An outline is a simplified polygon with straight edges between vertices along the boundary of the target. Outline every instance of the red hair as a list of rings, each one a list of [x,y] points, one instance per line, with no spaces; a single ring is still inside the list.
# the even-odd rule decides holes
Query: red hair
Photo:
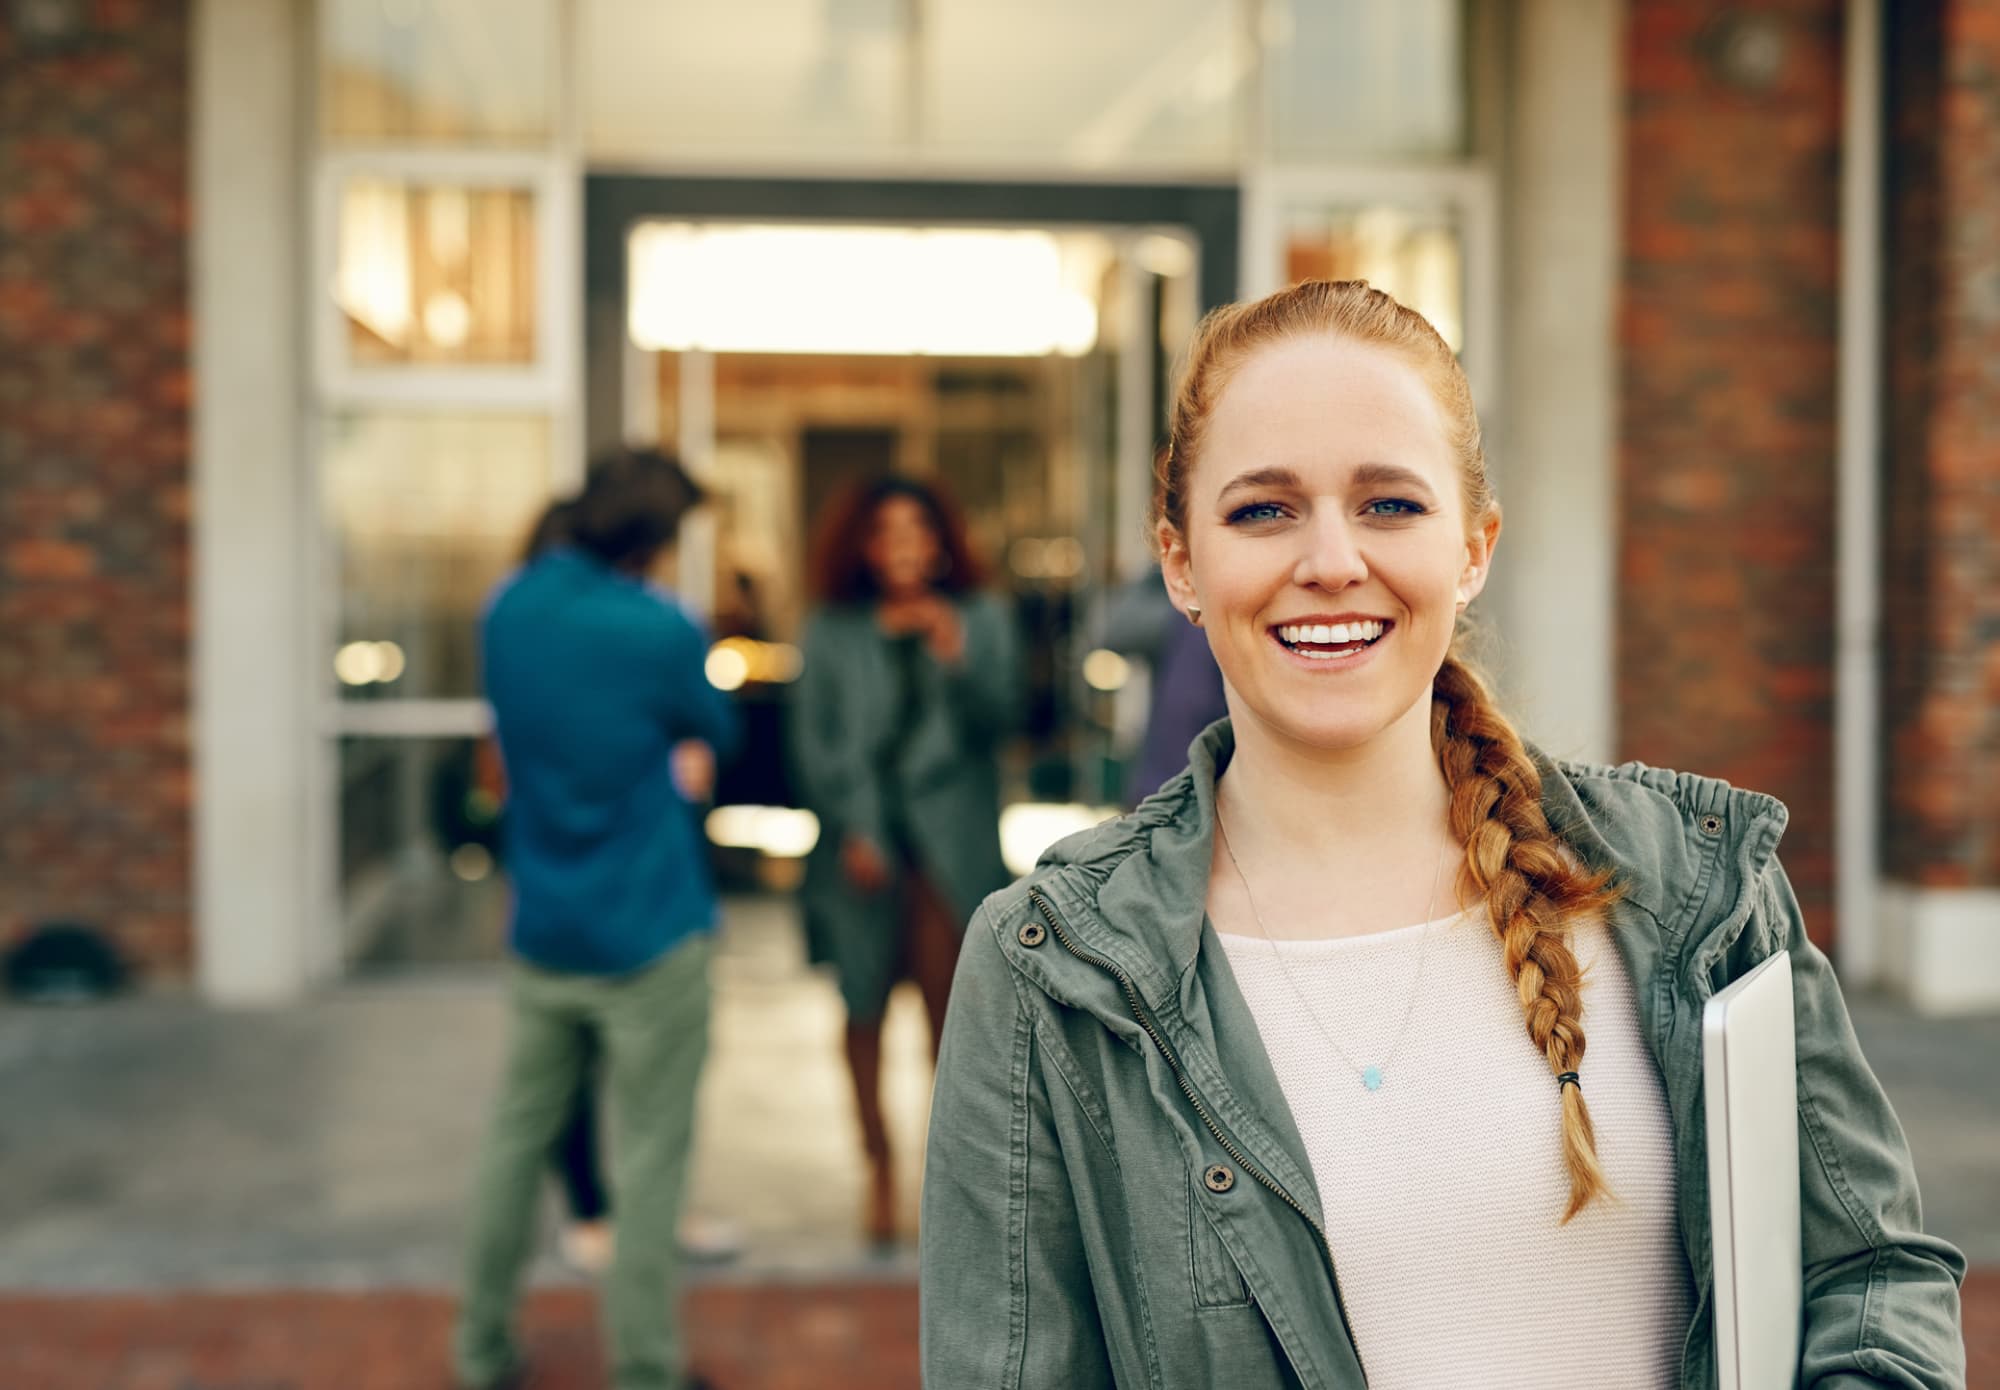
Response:
[[[956,596],[979,588],[986,580],[985,571],[973,554],[959,510],[939,485],[895,474],[856,484],[840,494],[827,509],[816,531],[811,569],[814,591],[824,602],[867,603],[880,596],[880,588],[865,553],[880,507],[892,498],[903,497],[914,501],[923,511],[938,542],[944,566],[932,585],[940,592]]]

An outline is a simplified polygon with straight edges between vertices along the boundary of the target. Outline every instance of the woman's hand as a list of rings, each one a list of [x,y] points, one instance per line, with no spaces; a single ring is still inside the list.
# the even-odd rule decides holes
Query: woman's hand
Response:
[[[947,598],[934,594],[923,594],[918,596],[885,601],[878,609],[878,622],[883,631],[891,635],[918,634],[922,636],[932,657],[942,664],[955,665],[963,659],[965,648],[964,628],[956,608]]]
[[[890,867],[882,852],[870,841],[858,835],[849,835],[844,839],[841,849],[841,860],[844,871],[851,882],[862,891],[871,893],[879,891],[889,883]]]
[[[965,636],[964,627],[955,606],[945,599],[935,597],[930,600],[932,611],[926,634],[927,645],[934,659],[944,665],[956,665],[963,659],[965,652]]]

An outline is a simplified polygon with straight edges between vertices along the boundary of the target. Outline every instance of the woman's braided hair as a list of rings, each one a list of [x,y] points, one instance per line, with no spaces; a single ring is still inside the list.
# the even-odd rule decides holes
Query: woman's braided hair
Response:
[[[1484,899],[1519,996],[1528,1032],[1555,1077],[1578,1070],[1585,1052],[1580,968],[1566,938],[1569,925],[1608,906],[1618,894],[1607,873],[1591,873],[1567,850],[1542,810],[1540,772],[1455,637],[1433,684],[1431,738],[1450,797],[1450,829],[1466,850],[1460,873],[1461,896]],[[1440,408],[1447,441],[1458,458],[1469,527],[1477,527],[1499,509],[1487,475],[1480,430],[1468,383],[1451,349],[1424,318],[1363,281],[1306,281],[1257,301],[1215,309],[1198,329],[1174,400],[1168,446],[1156,463],[1155,522],[1184,531],[1187,483],[1215,403],[1236,370],[1259,348],[1300,335],[1323,334],[1397,351],[1425,377]],[[1562,1140],[1571,1193],[1563,1222],[1609,1190],[1597,1156],[1593,1126],[1580,1086],[1561,1084]]]

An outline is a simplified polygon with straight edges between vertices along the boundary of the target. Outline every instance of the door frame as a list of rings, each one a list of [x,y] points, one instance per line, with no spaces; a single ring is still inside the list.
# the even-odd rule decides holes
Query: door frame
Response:
[[[587,453],[615,446],[626,438],[629,372],[625,350],[629,282],[626,244],[631,228],[642,221],[666,219],[880,224],[1081,226],[1101,228],[1179,226],[1192,232],[1198,243],[1197,290],[1203,310],[1235,298],[1241,263],[1241,194],[1235,183],[1108,183],[885,179],[736,178],[589,172],[583,189],[584,428]]]

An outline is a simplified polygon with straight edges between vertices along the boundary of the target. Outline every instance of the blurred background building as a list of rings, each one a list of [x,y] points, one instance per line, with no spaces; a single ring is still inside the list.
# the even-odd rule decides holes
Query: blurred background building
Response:
[[[1028,731],[1010,765],[1017,854],[1115,797],[1143,677],[1090,651],[1106,595],[1149,562],[1142,518],[1173,359],[1203,308],[1310,275],[1364,276],[1425,311],[1460,351],[1482,404],[1508,522],[1487,611],[1501,679],[1528,728],[1555,753],[1683,766],[1778,794],[1793,808],[1784,852],[1813,930],[1853,983],[1887,982],[1934,1011],[2000,1003],[2000,0],[1397,0],[735,0],[8,0],[0,9],[0,941],[59,920],[102,929],[150,980],[189,980],[215,1002],[280,1002],[355,973],[498,956],[504,897],[474,751],[485,726],[472,645],[477,611],[547,498],[575,484],[590,449],[626,438],[675,446],[718,497],[681,549],[681,592],[727,635],[710,673],[767,721],[788,677],[805,602],[803,541],[820,504],[844,479],[888,467],[945,478],[1016,601],[1035,676]],[[778,887],[804,838],[766,736],[711,829],[732,872]]]

